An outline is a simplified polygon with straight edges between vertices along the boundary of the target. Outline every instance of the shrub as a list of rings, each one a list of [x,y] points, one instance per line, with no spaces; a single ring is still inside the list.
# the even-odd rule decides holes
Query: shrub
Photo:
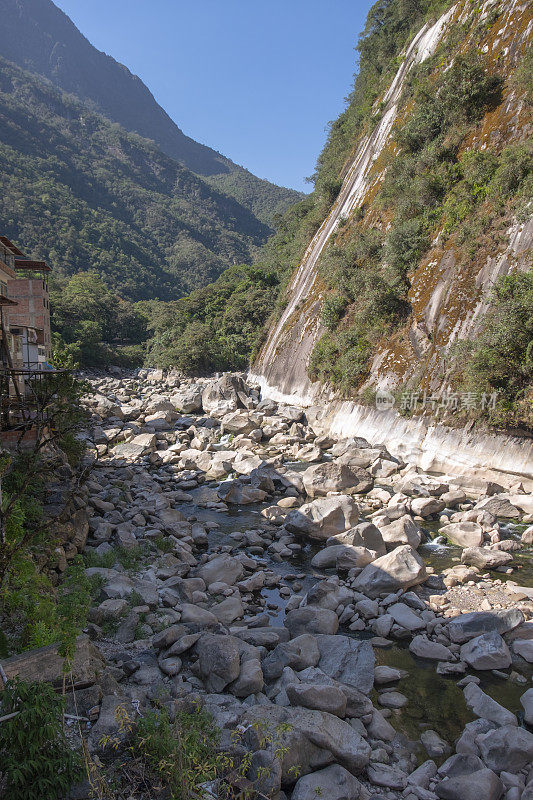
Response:
[[[29,683],[15,679],[8,682],[2,694],[2,714],[18,712],[17,716],[0,724],[0,751],[2,767],[7,783],[4,800],[54,800],[64,797],[71,785],[80,774],[80,760],[70,748],[65,736],[62,722],[63,700],[48,683]]]

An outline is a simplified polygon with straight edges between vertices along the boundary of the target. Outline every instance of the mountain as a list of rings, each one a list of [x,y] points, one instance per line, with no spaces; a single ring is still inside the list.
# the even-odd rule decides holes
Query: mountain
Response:
[[[0,216],[3,231],[34,257],[50,260],[56,272],[68,275],[84,270],[95,270],[103,276],[110,287],[127,299],[170,299],[211,281],[232,263],[249,262],[268,236],[271,229],[231,197],[214,189],[176,160],[163,153],[153,142],[130,132],[39,78],[0,58],[0,173],[2,177]]]
[[[371,10],[359,44],[360,70],[346,109],[331,127],[328,142],[318,161],[314,192],[307,202],[293,236],[297,245],[282,262],[292,274],[253,370],[268,396],[319,406],[337,431],[382,439],[385,429],[405,431],[394,416],[376,415],[375,391],[388,391],[387,402],[407,416],[422,413],[448,419],[455,427],[466,418],[486,418],[496,425],[533,428],[533,274],[531,270],[533,235],[533,115],[532,6],[507,0],[480,5],[470,0],[378,0]]]
[[[2,21],[2,36],[0,40],[0,55],[27,71],[43,76],[63,91],[73,94],[89,108],[120,124],[124,129],[154,141],[163,152],[206,180],[218,190],[233,197],[265,224],[272,226],[273,217],[301,198],[301,194],[260,179],[214,150],[187,137],[161,107],[141,79],[111,57],[97,50],[80,32],[69,18],[49,0],[0,0],[0,17]]]
[[[158,363],[194,370],[242,368],[246,358],[266,397],[304,404],[337,434],[368,436],[369,441],[384,441],[385,433],[417,450],[430,423],[402,419],[420,414],[458,426],[475,421],[516,429],[533,429],[533,159],[532,6],[507,0],[480,5],[473,0],[376,0],[358,44],[359,70],[344,112],[332,123],[326,146],[318,158],[314,191],[286,213],[257,261],[263,275],[249,274],[247,292],[223,279],[176,303],[175,314],[158,316],[149,350]],[[191,350],[195,331],[203,331],[205,346]],[[376,407],[376,397],[385,397],[387,413]],[[241,345],[236,357],[230,346],[237,339]],[[260,316],[261,322],[250,337],[249,328]],[[252,297],[253,315],[246,311]]]

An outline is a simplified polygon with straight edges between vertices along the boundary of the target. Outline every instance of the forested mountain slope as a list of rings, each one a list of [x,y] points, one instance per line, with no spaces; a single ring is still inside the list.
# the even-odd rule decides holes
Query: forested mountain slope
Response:
[[[472,398],[468,412],[482,409],[479,398],[496,394],[498,402],[487,410],[496,423],[533,426],[533,276],[531,272],[533,170],[532,115],[531,5],[518,0],[439,2],[424,0],[379,0],[371,10],[359,47],[361,68],[346,110],[332,126],[327,146],[318,161],[315,188],[294,238],[300,249],[291,257],[294,274],[280,300],[283,313],[275,319],[253,370],[270,393],[313,404],[328,397],[370,401],[376,388],[393,390],[398,399],[408,391],[430,397],[459,390]]]
[[[51,85],[0,58],[0,173],[2,177],[0,204],[1,231],[23,245],[28,254],[49,260],[58,272],[68,274],[91,269],[102,274],[109,286],[128,299],[170,299],[213,280],[232,263],[249,262],[271,230],[237,201],[211,187],[191,171],[161,151],[153,142],[131,133]]]
[[[214,150],[197,142],[185,135],[156,101],[148,88],[141,79],[111,57],[97,50],[80,32],[68,17],[49,0],[0,0],[0,18],[2,22],[2,35],[0,39],[0,55],[24,69],[47,78],[57,87],[76,96],[89,107],[121,125],[126,130],[154,140],[162,151],[211,183],[222,192],[234,197],[264,223],[271,225],[274,214],[285,211],[289,205],[301,197],[300,193],[263,181]]]

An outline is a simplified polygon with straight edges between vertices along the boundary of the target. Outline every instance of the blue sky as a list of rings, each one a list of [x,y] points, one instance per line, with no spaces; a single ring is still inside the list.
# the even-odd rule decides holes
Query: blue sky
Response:
[[[162,106],[187,135],[218,150],[261,177],[309,192],[305,177],[313,173],[317,157],[325,141],[327,122],[337,117],[351,88],[356,62],[354,48],[372,1],[362,0],[54,0],[98,49],[105,51],[142,78]]]

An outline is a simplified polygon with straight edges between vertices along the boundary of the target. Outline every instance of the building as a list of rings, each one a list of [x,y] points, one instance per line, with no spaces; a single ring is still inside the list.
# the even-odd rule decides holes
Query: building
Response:
[[[51,359],[50,308],[49,302],[48,275],[52,269],[44,262],[30,259],[5,236],[0,236],[0,260],[13,274],[7,280],[7,297],[18,304],[9,310],[9,329],[12,335],[21,341],[23,369],[42,370]]]
[[[50,371],[51,347],[50,314],[48,286],[48,275],[51,270],[45,262],[30,259],[5,236],[0,236],[0,445],[9,446],[10,440],[19,441],[19,431],[23,431],[24,439],[31,438],[31,431],[27,431],[28,425],[35,417],[35,385]]]

